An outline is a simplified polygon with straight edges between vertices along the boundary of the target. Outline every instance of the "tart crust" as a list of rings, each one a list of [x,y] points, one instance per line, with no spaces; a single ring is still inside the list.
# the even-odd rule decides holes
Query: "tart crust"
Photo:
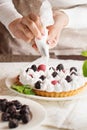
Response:
[[[84,84],[84,85],[79,88],[78,89],[65,92],[51,92],[43,91],[35,89],[32,90],[34,91],[36,95],[47,97],[66,97],[75,95],[82,91],[87,85],[87,83]]]

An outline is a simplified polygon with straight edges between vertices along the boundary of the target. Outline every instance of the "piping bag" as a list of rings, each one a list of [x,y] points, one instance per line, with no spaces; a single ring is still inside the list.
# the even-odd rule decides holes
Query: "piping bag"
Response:
[[[49,58],[49,45],[47,43],[48,33],[47,26],[53,25],[54,23],[52,9],[51,5],[48,0],[45,0],[42,4],[40,8],[40,18],[45,30],[45,35],[43,36],[42,37],[39,41],[36,37],[35,40],[36,44],[39,51],[42,57],[43,56]]]

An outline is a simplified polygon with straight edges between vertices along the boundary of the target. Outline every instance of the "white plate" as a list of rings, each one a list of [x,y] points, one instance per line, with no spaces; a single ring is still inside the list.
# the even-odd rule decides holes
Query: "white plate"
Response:
[[[46,116],[46,112],[42,105],[41,105],[38,103],[34,101],[33,101],[30,99],[20,97],[16,96],[18,97],[10,96],[0,96],[0,99],[3,99],[4,98],[10,101],[13,100],[19,100],[22,104],[26,104],[29,105],[30,111],[31,109],[32,117],[29,123],[25,124],[19,124],[19,126],[13,130],[30,130],[30,129],[39,125],[42,123]],[[0,120],[0,130],[9,130],[8,126],[8,122],[1,122]]]
[[[18,94],[22,96],[34,99],[44,100],[51,101],[58,101],[67,100],[71,100],[83,98],[87,97],[87,87],[81,92],[78,94],[73,96],[65,97],[58,97],[60,98],[56,97],[58,98],[54,97],[55,98],[51,97],[46,97],[34,95],[28,95],[20,93],[15,90],[11,88],[12,84],[14,84],[15,80],[15,78],[7,78],[5,82],[7,87],[9,88],[7,89],[9,89],[17,94]]]

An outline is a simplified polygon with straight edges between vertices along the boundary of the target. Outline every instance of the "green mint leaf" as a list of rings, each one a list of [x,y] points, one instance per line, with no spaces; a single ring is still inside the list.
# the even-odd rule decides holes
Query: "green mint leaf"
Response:
[[[87,51],[82,51],[81,55],[87,57]]]
[[[30,95],[35,95],[35,94],[31,88],[28,88],[31,86],[27,85],[12,85],[11,88],[19,92],[20,93],[22,93]]]
[[[25,94],[31,95],[35,95],[35,94],[31,88],[25,88],[23,92]]]
[[[82,67],[84,77],[87,77],[87,60],[85,60]]]
[[[19,92],[19,93],[23,93],[25,87],[23,86],[16,85],[12,85],[11,88]]]

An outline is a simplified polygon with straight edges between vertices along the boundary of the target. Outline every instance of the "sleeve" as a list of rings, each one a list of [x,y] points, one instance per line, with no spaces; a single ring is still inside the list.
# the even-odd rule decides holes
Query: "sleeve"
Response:
[[[67,26],[65,27],[70,28],[87,28],[87,5],[83,6],[80,6],[69,9],[65,9],[61,11],[63,11],[67,14],[69,18],[69,22]]]
[[[23,15],[19,14],[15,8],[13,3],[12,0],[0,0],[0,19],[1,23],[5,25],[5,26],[9,31],[8,26],[13,20],[14,20],[18,18],[21,18],[22,16]]]

